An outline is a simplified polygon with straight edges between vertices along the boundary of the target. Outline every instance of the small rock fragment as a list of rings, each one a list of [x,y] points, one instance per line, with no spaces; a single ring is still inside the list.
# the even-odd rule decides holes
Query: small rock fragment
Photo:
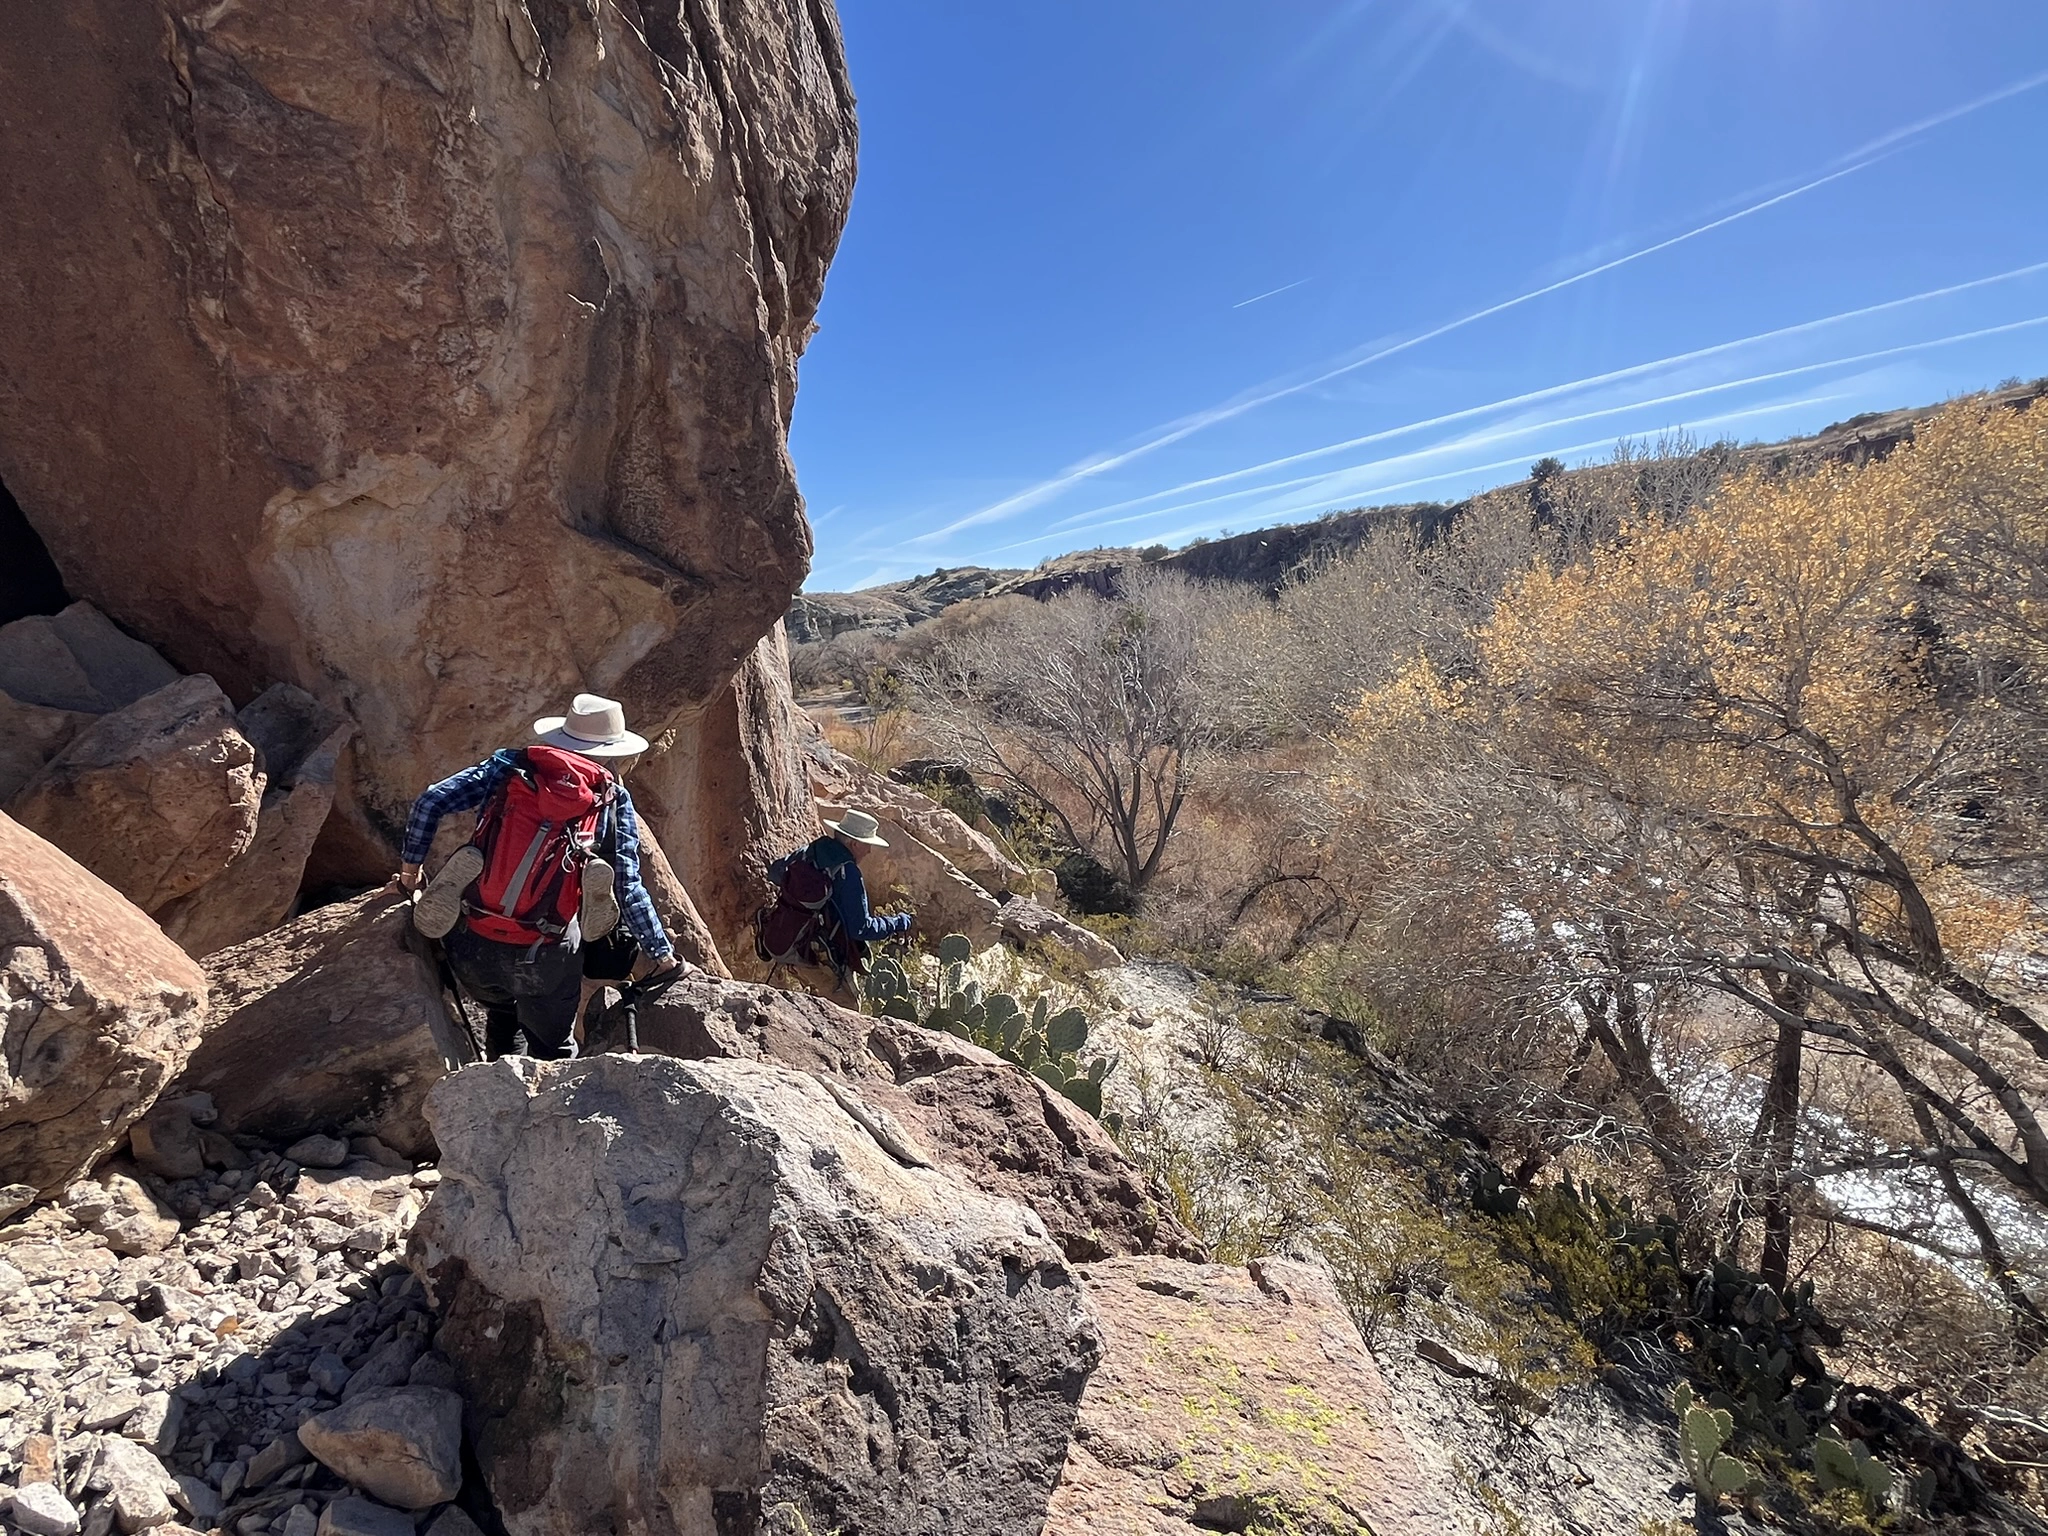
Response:
[[[406,1509],[421,1509],[452,1499],[459,1490],[462,1399],[442,1389],[405,1386],[368,1392],[300,1426],[299,1437],[307,1449],[334,1473],[382,1501]]]
[[[23,1288],[27,1282],[21,1271],[3,1260],[0,1260],[0,1298],[11,1296]]]
[[[20,1450],[21,1468],[18,1481],[21,1486],[43,1483],[54,1484],[59,1481],[60,1471],[58,1441],[48,1434],[33,1434],[25,1439]]]
[[[272,1441],[249,1462],[243,1481],[247,1488],[261,1488],[267,1486],[288,1469],[302,1464],[309,1459],[308,1449],[296,1432],[288,1432]]]
[[[132,1392],[102,1393],[91,1399],[80,1412],[79,1428],[87,1431],[100,1432],[118,1429],[125,1425],[142,1404],[142,1395]]]
[[[184,1398],[165,1391],[143,1394],[134,1414],[128,1418],[122,1430],[124,1436],[146,1446],[160,1456],[168,1455],[174,1450],[182,1428],[185,1405]]]
[[[311,1135],[293,1144],[285,1152],[286,1158],[305,1167],[325,1169],[339,1168],[350,1159],[350,1148],[348,1142],[339,1138],[322,1135]]]
[[[435,1387],[460,1391],[460,1381],[454,1364],[446,1355],[437,1350],[429,1350],[414,1363],[406,1378],[409,1385]]]
[[[472,1518],[458,1506],[450,1505],[427,1528],[426,1536],[482,1536],[481,1530]]]
[[[286,1515],[282,1528],[282,1536],[316,1536],[319,1523],[318,1518],[312,1508],[304,1504],[293,1505]]]
[[[350,1368],[339,1356],[330,1351],[323,1350],[311,1363],[308,1374],[315,1389],[326,1396],[337,1397],[341,1395],[351,1376]]]
[[[10,1218],[33,1203],[39,1193],[36,1187],[28,1184],[10,1184],[0,1187],[0,1222]]]
[[[220,1497],[212,1487],[201,1478],[189,1475],[177,1475],[174,1479],[176,1490],[170,1496],[196,1524],[202,1527],[210,1527],[217,1522],[224,1507]]]
[[[318,1524],[316,1536],[412,1536],[414,1528],[412,1516],[371,1500],[355,1496],[344,1496],[329,1503]],[[452,1527],[448,1533],[442,1533],[442,1524],[447,1518],[445,1513],[430,1529],[430,1536],[457,1536]]]
[[[145,1447],[128,1439],[111,1437],[101,1441],[94,1479],[107,1482],[107,1500],[112,1504],[118,1529],[127,1536],[168,1523],[176,1515],[168,1493],[177,1486],[156,1456]]]
[[[421,1342],[414,1338],[401,1337],[393,1340],[373,1352],[368,1358],[349,1378],[340,1395],[344,1401],[349,1401],[367,1392],[406,1384],[411,1368],[422,1352]]]
[[[12,1523],[28,1536],[77,1536],[82,1522],[78,1511],[57,1487],[48,1482],[32,1482],[16,1491],[9,1502]]]

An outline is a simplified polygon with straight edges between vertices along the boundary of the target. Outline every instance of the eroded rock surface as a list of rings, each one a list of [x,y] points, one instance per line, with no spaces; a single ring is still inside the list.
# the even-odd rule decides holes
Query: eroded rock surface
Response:
[[[797,367],[848,206],[854,169],[853,101],[831,5],[447,5],[348,0],[320,7],[91,0],[41,12],[0,36],[0,219],[13,258],[0,309],[0,474],[48,546],[67,584],[187,670],[214,674],[237,699],[284,679],[345,710],[361,729],[326,850],[328,872],[380,873],[406,804],[423,784],[480,756],[580,687],[613,694],[655,730],[717,697],[801,584],[811,550],[785,442]]]
[[[1146,1257],[1109,1260],[1083,1269],[1086,1292],[1104,1335],[1105,1359],[1084,1394],[1081,1419],[1044,1536],[1191,1536],[1215,1530],[1297,1532],[1304,1536],[1437,1536],[1450,1527],[1443,1511],[1431,1508],[1412,1451],[1393,1418],[1388,1391],[1323,1269],[1280,1259],[1260,1260],[1250,1271]]]
[[[409,907],[402,896],[377,893],[315,910],[271,933],[215,955],[206,963],[214,1000],[212,1020],[175,1089],[211,1095],[222,1128],[282,1142],[337,1129],[369,1133],[408,1156],[429,1156],[432,1146],[421,1108],[428,1089],[452,1066],[473,1057],[472,1043],[448,1012],[437,972],[410,937]]]
[[[923,1148],[985,1194],[1026,1204],[1034,1210],[1070,1260],[1152,1252],[1196,1256],[1197,1245],[1154,1196],[1143,1177],[1095,1120],[1035,1077],[968,1042],[898,1020],[860,1015],[817,997],[755,985],[690,979],[639,1009],[641,1048],[688,1058],[727,1058],[773,1062],[847,1083],[859,1096],[903,1125]]]
[[[612,1529],[708,1536],[778,1518],[783,1529],[995,1536],[1038,1532],[1097,1343],[1064,1260],[1028,1209],[963,1189],[947,1172],[905,1166],[809,1075],[762,1064],[603,1056],[570,1063],[497,1062],[448,1077],[429,1099],[444,1181],[414,1235],[412,1257],[445,1315],[438,1342],[456,1363],[471,1410],[472,1437],[498,1508],[514,1536]]]
[[[347,719],[291,684],[276,684],[237,712],[236,725],[256,748],[264,782],[255,828],[248,846],[202,888],[167,905],[158,915],[166,932],[193,956],[203,958],[282,925],[298,900],[306,866],[334,801],[338,758],[355,730]]]
[[[248,848],[256,832],[264,781],[256,750],[237,725],[231,704],[210,676],[185,676],[85,726],[11,801],[8,810],[20,824],[58,846],[147,912],[155,913],[214,879]]]
[[[656,751],[632,778],[636,804],[658,833],[728,967],[737,975],[758,979],[761,970],[752,948],[751,918],[773,892],[764,872],[771,859],[809,843],[819,831],[801,755],[802,716],[790,690],[786,649],[779,624],[748,657],[731,683],[705,706],[655,742]]]
[[[51,1193],[78,1179],[116,1146],[184,1063],[199,1038],[208,995],[205,975],[134,904],[61,851],[0,813],[0,1062],[0,1182]]]

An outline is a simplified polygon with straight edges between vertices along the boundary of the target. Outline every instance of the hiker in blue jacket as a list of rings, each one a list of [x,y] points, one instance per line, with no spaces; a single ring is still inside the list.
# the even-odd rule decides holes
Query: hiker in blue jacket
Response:
[[[911,914],[875,915],[870,911],[865,883],[859,866],[866,848],[885,848],[889,845],[879,834],[879,823],[871,814],[851,809],[838,821],[824,823],[830,835],[818,838],[804,853],[833,883],[831,905],[847,937],[868,944],[907,932],[913,922]]]

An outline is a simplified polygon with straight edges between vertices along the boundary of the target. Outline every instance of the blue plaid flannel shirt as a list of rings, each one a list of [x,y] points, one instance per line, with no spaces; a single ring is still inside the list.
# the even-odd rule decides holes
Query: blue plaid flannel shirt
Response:
[[[402,856],[406,864],[423,864],[430,852],[439,823],[445,815],[480,808],[510,773],[514,754],[508,749],[430,786],[414,801],[407,824]],[[624,923],[644,952],[658,960],[674,953],[641,878],[637,818],[629,792],[621,781],[616,791],[617,849],[614,864],[615,892]]]

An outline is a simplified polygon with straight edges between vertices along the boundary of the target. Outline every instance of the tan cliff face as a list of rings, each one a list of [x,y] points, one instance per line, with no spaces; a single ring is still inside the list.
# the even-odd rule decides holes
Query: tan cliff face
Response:
[[[0,475],[50,549],[72,591],[240,701],[283,679],[344,710],[357,727],[319,872],[363,878],[389,859],[391,836],[418,787],[508,740],[578,687],[617,694],[650,737],[675,724],[686,736],[788,606],[812,547],[785,444],[798,364],[851,196],[856,130],[836,18],[829,5],[738,0],[668,9],[513,0],[342,0],[326,5],[87,2],[40,11],[0,37],[0,224],[9,231],[9,281],[0,285]]]

